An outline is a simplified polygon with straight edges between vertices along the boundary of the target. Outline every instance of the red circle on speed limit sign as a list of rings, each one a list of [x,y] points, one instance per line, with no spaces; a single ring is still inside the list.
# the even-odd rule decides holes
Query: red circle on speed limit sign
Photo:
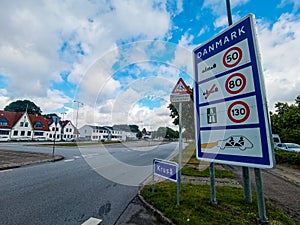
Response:
[[[235,66],[241,61],[242,57],[242,50],[238,47],[233,47],[229,49],[225,52],[225,53],[223,57],[223,63],[225,67],[231,68]]]
[[[231,75],[226,79],[225,86],[226,91],[231,94],[236,94],[240,92],[245,88],[246,84],[246,78],[243,74],[239,73],[235,73]]]
[[[229,119],[233,122],[237,123],[241,123],[245,121],[249,118],[250,113],[250,109],[247,103],[246,103],[242,101],[235,101],[237,102],[233,102],[228,108],[227,112]]]

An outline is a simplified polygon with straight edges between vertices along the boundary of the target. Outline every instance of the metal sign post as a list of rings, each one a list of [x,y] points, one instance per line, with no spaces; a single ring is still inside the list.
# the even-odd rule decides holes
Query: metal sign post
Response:
[[[242,169],[243,188],[244,192],[244,198],[247,203],[252,203],[251,183],[250,176],[250,168],[248,167],[243,166]],[[230,4],[230,0],[226,0],[227,15],[228,19],[228,24],[230,27],[233,23],[232,20],[232,16]]]
[[[182,78],[180,78],[175,86],[172,91],[172,94],[170,95],[170,99],[172,103],[179,103],[178,113],[179,119],[179,145],[178,164],[179,164],[177,172],[178,176],[177,185],[177,205],[180,205],[180,201],[181,181],[181,177],[182,157],[182,102],[186,102],[190,101],[190,91],[188,87],[185,83]]]
[[[179,105],[179,138],[179,147],[178,164],[179,164],[177,174],[178,174],[177,193],[177,205],[180,205],[180,200],[181,182],[181,176],[182,158],[182,102],[180,102]]]

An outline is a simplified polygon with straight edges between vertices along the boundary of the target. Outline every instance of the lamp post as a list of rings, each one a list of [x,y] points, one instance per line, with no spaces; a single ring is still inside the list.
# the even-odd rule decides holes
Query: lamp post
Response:
[[[77,140],[78,136],[78,127],[77,129],[78,125],[78,120],[79,108],[80,104],[81,106],[85,105],[81,102],[76,100],[74,100],[74,103],[77,103],[77,107],[76,120],[76,125],[74,126],[76,126],[75,130],[76,134],[75,135]]]
[[[57,125],[59,122],[60,118],[57,116],[52,116],[52,118],[55,124],[54,139],[53,146],[52,157],[54,157],[55,149],[56,135],[57,129]]]

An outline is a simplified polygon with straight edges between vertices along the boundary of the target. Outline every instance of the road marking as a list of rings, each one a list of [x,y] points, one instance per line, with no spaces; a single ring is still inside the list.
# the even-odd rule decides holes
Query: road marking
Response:
[[[102,221],[103,220],[96,218],[92,217],[90,218],[86,221],[83,223],[81,224],[84,225],[97,225],[101,223]]]
[[[90,154],[82,155],[84,158],[89,157],[91,157],[99,155],[99,153],[92,153]]]
[[[64,162],[70,162],[76,160],[74,159],[66,159],[68,160],[64,160]]]
[[[5,172],[9,172],[14,170],[12,169],[8,169],[6,170],[0,170],[0,173],[3,172],[1,173]]]
[[[81,158],[81,156],[74,156],[75,159]]]

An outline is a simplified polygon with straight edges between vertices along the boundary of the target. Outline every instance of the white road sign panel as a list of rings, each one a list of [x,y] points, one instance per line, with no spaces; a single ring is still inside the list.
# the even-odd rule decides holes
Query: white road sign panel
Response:
[[[190,101],[190,94],[174,94],[170,95],[170,100],[172,103],[177,102],[186,102]]]
[[[197,158],[206,161],[211,161],[242,166],[262,168],[272,168],[274,165],[273,152],[271,144],[271,138],[264,84],[262,73],[257,45],[254,16],[249,15],[194,50],[195,88],[194,93],[197,148]]]

